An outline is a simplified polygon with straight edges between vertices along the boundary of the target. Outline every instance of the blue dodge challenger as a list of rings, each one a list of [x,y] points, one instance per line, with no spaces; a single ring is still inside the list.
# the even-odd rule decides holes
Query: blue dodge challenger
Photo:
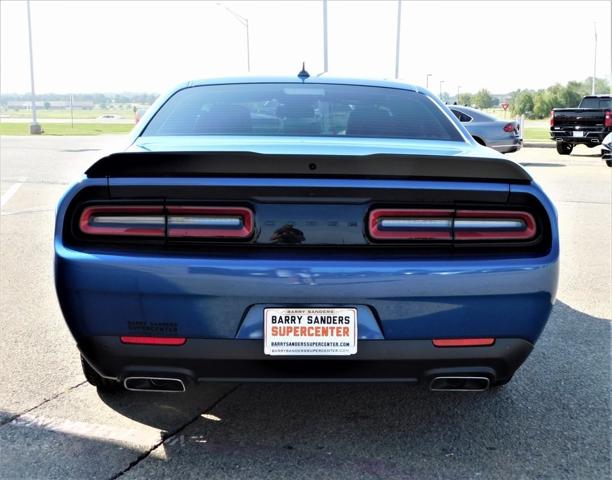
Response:
[[[159,99],[136,126],[126,149],[98,160],[59,203],[55,233],[55,283],[62,312],[80,350],[85,377],[101,390],[183,391],[199,381],[344,381],[423,382],[432,390],[482,390],[507,383],[532,350],[548,319],[557,290],[559,259],[557,216],[551,201],[521,166],[476,143],[448,108],[427,90],[398,82],[351,79],[311,78],[304,71],[296,78],[228,78],[185,83]]]

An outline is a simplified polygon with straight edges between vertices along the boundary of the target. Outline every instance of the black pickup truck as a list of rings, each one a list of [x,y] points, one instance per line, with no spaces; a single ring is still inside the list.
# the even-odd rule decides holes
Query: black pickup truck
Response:
[[[584,96],[577,108],[556,108],[551,111],[550,124],[550,137],[555,140],[558,153],[564,155],[570,155],[575,144],[584,144],[588,147],[594,147],[601,144],[605,136],[612,131],[612,96],[608,95]]]

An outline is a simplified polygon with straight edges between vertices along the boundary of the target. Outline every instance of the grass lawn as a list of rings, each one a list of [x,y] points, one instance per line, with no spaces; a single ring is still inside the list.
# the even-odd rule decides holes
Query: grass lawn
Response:
[[[43,135],[91,135],[128,133],[132,128],[134,124],[101,123],[81,124],[74,124],[73,128],[69,123],[49,123],[45,124],[43,120],[41,124],[44,132]],[[29,123],[8,123],[0,122],[0,135],[29,135]]]
[[[101,109],[98,108],[89,110],[73,110],[73,119],[95,119],[102,115],[109,114],[118,115],[124,118],[128,121],[133,121],[135,115],[132,109],[123,109],[115,108]],[[37,115],[39,119],[51,118],[58,119],[70,119],[70,109],[37,109]],[[21,109],[17,110],[9,109],[4,109],[0,112],[9,122],[11,118],[30,118],[32,114],[31,110]]]
[[[526,125],[524,132],[524,139],[527,141],[551,141],[550,138],[549,129],[546,127],[527,127]]]

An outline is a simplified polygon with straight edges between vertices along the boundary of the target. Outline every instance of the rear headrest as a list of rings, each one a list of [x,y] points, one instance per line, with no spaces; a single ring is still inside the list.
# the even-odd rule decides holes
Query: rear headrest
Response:
[[[239,105],[212,105],[209,111],[201,113],[196,125],[196,133],[205,134],[247,134],[252,132],[252,126],[250,112],[246,107]]]
[[[346,135],[371,136],[383,135],[394,128],[394,121],[387,110],[383,110],[375,107],[361,107],[350,113],[347,123]]]

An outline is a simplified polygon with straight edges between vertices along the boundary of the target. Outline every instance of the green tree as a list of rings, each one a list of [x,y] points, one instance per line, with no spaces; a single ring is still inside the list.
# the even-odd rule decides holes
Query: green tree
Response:
[[[472,104],[481,109],[491,108],[495,103],[493,97],[487,89],[480,89],[472,98]]]
[[[457,103],[460,105],[471,106],[473,102],[472,97],[472,95],[468,93],[462,93],[458,95]]]
[[[511,96],[510,103],[512,113],[516,115],[525,115],[529,117],[533,115],[534,107],[534,96],[533,92],[526,90],[522,90]]]

